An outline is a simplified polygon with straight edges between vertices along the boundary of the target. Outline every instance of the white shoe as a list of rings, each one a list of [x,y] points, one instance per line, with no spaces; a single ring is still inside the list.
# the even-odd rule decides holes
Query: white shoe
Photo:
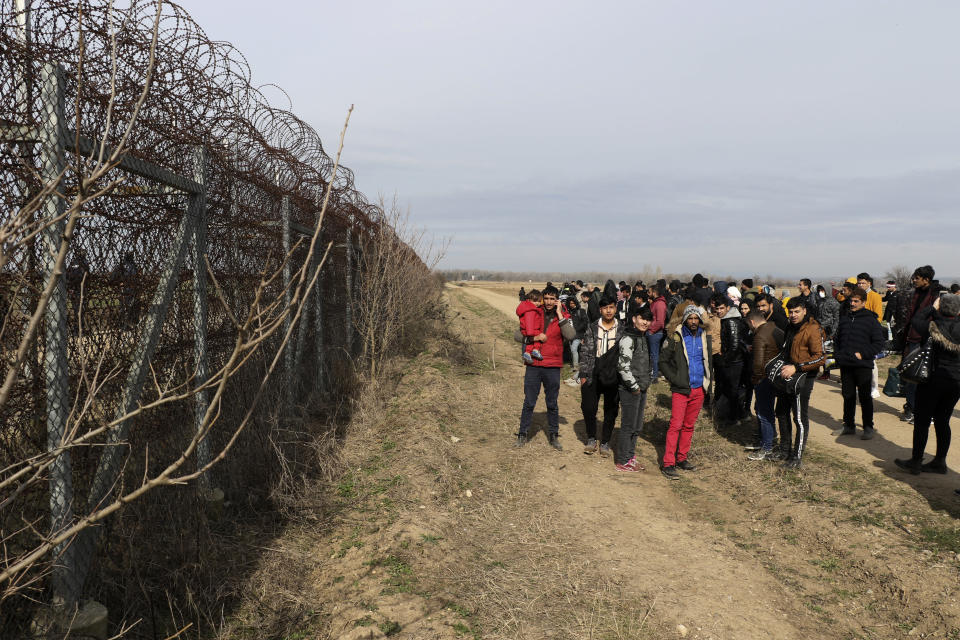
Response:
[[[871,397],[875,399],[880,397],[881,393],[878,389],[875,389],[871,391]]]

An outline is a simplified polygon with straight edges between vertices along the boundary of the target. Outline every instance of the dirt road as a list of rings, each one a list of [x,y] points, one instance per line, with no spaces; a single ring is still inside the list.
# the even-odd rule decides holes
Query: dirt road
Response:
[[[284,558],[264,557],[264,580],[250,587],[251,601],[239,617],[246,628],[269,612],[295,611],[302,621],[256,637],[312,637],[348,640],[393,636],[423,639],[609,639],[960,638],[960,514],[951,486],[890,471],[885,447],[904,447],[906,427],[880,422],[893,440],[839,442],[818,418],[802,473],[747,460],[740,443],[750,432],[716,433],[706,415],[697,424],[691,457],[698,469],[670,482],[657,471],[669,415],[669,390],[658,384],[648,395],[645,432],[638,443],[638,457],[648,470],[633,475],[615,471],[612,460],[582,453],[584,431],[577,390],[563,385],[560,398],[562,452],[547,446],[542,399],[536,410],[528,444],[513,448],[521,404],[523,368],[512,340],[514,299],[482,290],[451,286],[449,332],[437,331],[432,345],[391,375],[397,382],[386,403],[361,409],[343,444],[343,472],[333,484],[308,493],[331,501],[306,513],[303,525],[267,547],[286,551]],[[817,385],[817,416],[834,415],[837,392],[828,385]]]

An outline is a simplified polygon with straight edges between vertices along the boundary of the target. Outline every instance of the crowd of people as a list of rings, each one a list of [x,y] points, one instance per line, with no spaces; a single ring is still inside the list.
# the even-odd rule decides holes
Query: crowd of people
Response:
[[[879,396],[877,359],[892,355],[915,360],[921,349],[930,366],[924,378],[908,379],[888,393],[906,398],[901,419],[914,425],[912,457],[892,461],[907,473],[947,473],[946,458],[950,443],[950,418],[960,395],[960,286],[945,289],[935,278],[935,270],[927,264],[913,271],[910,288],[900,291],[893,280],[886,282],[884,296],[875,290],[873,278],[866,272],[830,288],[806,278],[797,281],[797,293],[787,298],[769,285],[756,286],[750,278],[738,283],[711,281],[697,273],[689,283],[660,280],[650,285],[607,282],[602,288],[577,281],[520,292],[518,339],[525,368],[523,406],[515,445],[525,446],[541,389],[545,395],[549,445],[560,451],[558,398],[561,382],[579,388],[584,426],[584,454],[612,457],[616,470],[629,473],[645,470],[637,454],[637,439],[643,432],[647,392],[663,380],[671,389],[671,414],[659,471],[672,480],[696,468],[689,460],[695,425],[704,406],[708,406],[719,429],[752,422],[756,425],[756,442],[748,447],[750,460],[781,462],[786,468],[801,469],[810,429],[809,405],[817,380],[828,379],[837,368],[843,401],[840,436],[856,435],[856,409],[860,408],[860,437],[867,441],[875,436],[874,399]],[[923,461],[931,422],[937,435],[935,456]],[[561,373],[567,358],[573,373],[564,381]],[[618,416],[621,420],[618,441],[611,442]],[[597,422],[602,400],[602,424]]]

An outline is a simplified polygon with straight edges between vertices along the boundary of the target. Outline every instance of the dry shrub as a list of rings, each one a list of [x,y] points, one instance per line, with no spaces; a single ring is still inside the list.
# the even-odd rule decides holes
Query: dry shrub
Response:
[[[412,227],[408,211],[401,210],[396,196],[388,205],[381,197],[380,204],[381,224],[376,231],[366,236],[359,247],[359,273],[353,307],[355,325],[361,344],[361,358],[371,379],[376,377],[385,358],[395,355],[417,353],[422,347],[429,328],[445,315],[442,300],[442,282],[432,270],[444,255],[445,246],[435,246],[422,229]]]

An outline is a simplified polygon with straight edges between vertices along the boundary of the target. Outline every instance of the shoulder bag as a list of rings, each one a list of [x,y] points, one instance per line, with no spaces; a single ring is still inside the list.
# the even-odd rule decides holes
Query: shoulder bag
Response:
[[[900,374],[901,380],[916,384],[921,384],[929,381],[934,368],[934,357],[932,343],[928,338],[924,343],[906,354],[897,368]]]
[[[764,375],[778,391],[785,392],[795,396],[805,380],[807,376],[807,372],[800,371],[799,367],[793,376],[785,379],[780,375],[782,370],[786,365],[791,364],[789,360],[782,351],[764,366]]]

